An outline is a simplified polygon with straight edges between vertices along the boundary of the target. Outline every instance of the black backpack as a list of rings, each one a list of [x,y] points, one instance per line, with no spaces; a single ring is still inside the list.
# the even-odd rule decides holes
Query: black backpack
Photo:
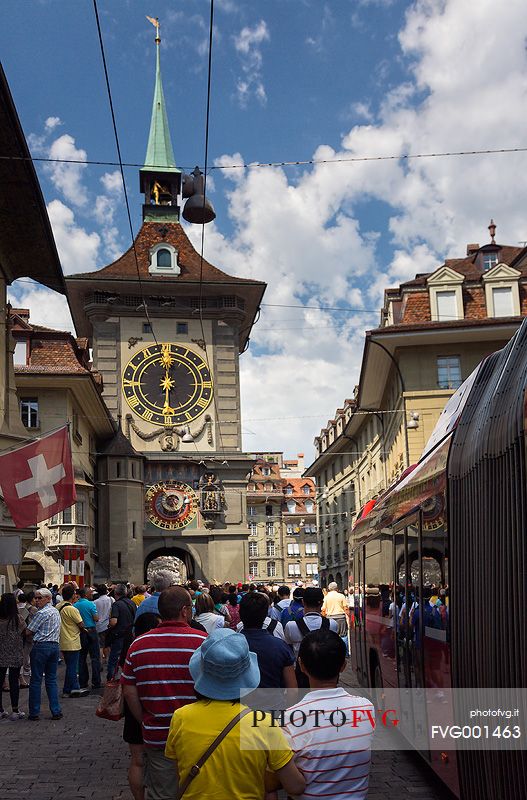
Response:
[[[297,680],[298,688],[310,688],[309,684],[309,680],[306,674],[301,671],[297,658],[295,665],[295,675]],[[294,621],[303,637],[312,632],[305,622],[304,618],[301,618]],[[320,629],[330,629],[330,620],[323,616]]]
[[[271,619],[269,624],[266,629],[267,631],[273,635],[278,623],[279,622],[275,619]]]

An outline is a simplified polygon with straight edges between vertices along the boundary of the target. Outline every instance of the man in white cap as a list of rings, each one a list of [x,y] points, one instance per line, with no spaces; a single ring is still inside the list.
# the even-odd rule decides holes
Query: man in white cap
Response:
[[[31,674],[29,689],[29,720],[34,721],[39,719],[41,699],[41,689],[42,679],[45,675],[45,683],[52,719],[57,720],[62,719],[62,711],[58,700],[57,669],[59,660],[60,614],[52,604],[52,593],[46,588],[40,588],[35,591],[35,600],[38,611],[31,619],[28,626],[26,635],[32,638],[33,645],[30,656]]]

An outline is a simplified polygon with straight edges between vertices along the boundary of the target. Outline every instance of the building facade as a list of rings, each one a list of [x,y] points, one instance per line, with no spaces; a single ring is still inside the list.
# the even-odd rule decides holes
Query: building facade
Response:
[[[249,535],[248,548],[249,580],[262,582],[294,584],[298,582],[318,582],[318,550],[316,524],[316,507],[315,486],[312,479],[299,477],[303,468],[303,454],[298,455],[298,459],[284,461],[282,452],[254,454],[255,462],[247,488],[247,515]]]
[[[214,580],[237,579],[247,573],[246,484],[252,461],[242,452],[240,407],[239,356],[245,350],[266,284],[228,274],[203,259],[195,250],[181,225],[179,202],[195,189],[182,214],[194,202],[192,217],[210,209],[204,197],[199,170],[185,176],[175,164],[162,89],[157,36],[157,67],[153,109],[145,165],[140,171],[140,189],[144,195],[143,222],[132,247],[115,262],[95,272],[68,276],[67,285],[76,330],[93,346],[93,367],[103,376],[103,398],[123,433],[99,460],[99,527],[105,539],[101,546],[101,563],[110,578],[143,581],[149,561],[163,554],[180,558],[186,576]],[[140,518],[130,513],[138,491],[143,495],[144,515]]]
[[[82,554],[85,582],[90,583],[95,572],[99,556],[96,535],[96,501],[97,489],[95,471],[97,453],[103,442],[114,436],[115,426],[102,398],[102,383],[98,374],[91,370],[86,340],[76,339],[69,333],[31,324],[28,309],[12,309],[10,314],[12,335],[15,343],[14,354],[15,374],[21,421],[29,437],[37,437],[69,423],[74,476],[77,498],[75,505],[38,524],[36,537],[25,554],[20,575],[32,584],[39,580],[60,584],[64,578],[65,551]]]
[[[400,476],[407,467],[417,461],[448,399],[485,356],[501,348],[513,335],[527,312],[527,249],[499,244],[495,241],[496,227],[492,221],[489,229],[491,241],[487,245],[468,244],[465,257],[448,260],[431,273],[421,274],[397,287],[386,290],[379,328],[366,332],[360,379],[353,395],[315,439],[316,459],[307,472],[316,478],[319,489],[319,513],[321,576],[323,585],[333,578],[347,586],[347,547],[352,537],[353,523],[362,510]]]
[[[45,205],[37,177],[4,72],[0,65],[0,148],[3,158],[0,162],[0,204],[2,208],[2,221],[0,227],[0,451],[23,443],[30,438],[21,422],[16,391],[13,361],[14,342],[10,330],[7,296],[7,287],[18,278],[28,277],[64,295],[66,291],[63,276]],[[0,498],[0,592],[11,590],[16,582],[24,553],[35,538],[35,529],[16,529],[5,503]]]

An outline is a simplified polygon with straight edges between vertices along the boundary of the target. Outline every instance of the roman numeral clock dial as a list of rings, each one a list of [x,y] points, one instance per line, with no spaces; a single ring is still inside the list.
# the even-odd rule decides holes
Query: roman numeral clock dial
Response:
[[[202,414],[212,401],[213,395],[213,383],[207,364],[193,351],[177,344],[158,344],[138,351],[125,367],[122,380],[123,394],[133,412],[147,421],[160,426],[188,424]]]

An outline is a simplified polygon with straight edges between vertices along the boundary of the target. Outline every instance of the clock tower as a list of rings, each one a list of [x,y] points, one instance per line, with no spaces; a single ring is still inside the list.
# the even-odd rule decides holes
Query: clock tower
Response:
[[[266,286],[262,282],[230,275],[199,256],[180,223],[180,202],[189,195],[195,211],[207,221],[215,216],[203,193],[202,176],[198,169],[188,177],[175,164],[160,73],[159,31],[157,27],[155,91],[145,164],[140,171],[140,189],[144,196],[142,225],[131,247],[116,261],[94,272],[71,275],[66,279],[71,309],[78,335],[89,339],[93,349],[93,368],[102,375],[104,398],[116,422],[117,436],[100,452],[98,470],[98,538],[100,577],[143,582],[148,563],[159,555],[179,556],[188,576],[210,580],[243,579],[247,573],[245,498],[247,478],[253,463],[241,450],[239,355],[244,352]]]

